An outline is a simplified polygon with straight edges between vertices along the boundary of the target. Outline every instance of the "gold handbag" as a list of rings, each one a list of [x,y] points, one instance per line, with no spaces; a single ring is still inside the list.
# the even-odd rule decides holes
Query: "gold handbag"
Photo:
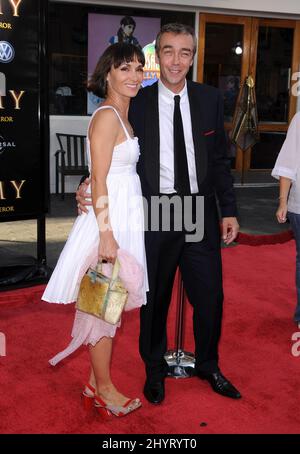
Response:
[[[102,273],[102,266],[101,262],[98,263],[96,269],[89,268],[87,272],[84,276],[81,282],[77,301],[76,305],[76,309],[98,317],[111,324],[115,324],[119,321],[128,297],[128,292],[124,287],[118,276],[120,264],[117,258],[113,267],[111,279],[103,274]]]

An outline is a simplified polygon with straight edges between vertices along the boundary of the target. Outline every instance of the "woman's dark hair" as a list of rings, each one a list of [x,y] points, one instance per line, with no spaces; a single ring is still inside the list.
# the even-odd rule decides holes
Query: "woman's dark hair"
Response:
[[[145,58],[143,52],[137,47],[131,44],[121,43],[116,43],[109,46],[104,52],[99,59],[95,69],[90,79],[87,84],[87,89],[100,97],[105,97],[107,93],[107,75],[112,67],[117,68],[125,62],[129,63],[137,59],[138,62],[144,66],[145,62]]]
[[[135,29],[136,26],[136,23],[134,19],[130,16],[125,16],[121,19],[120,24],[123,25],[133,25]]]

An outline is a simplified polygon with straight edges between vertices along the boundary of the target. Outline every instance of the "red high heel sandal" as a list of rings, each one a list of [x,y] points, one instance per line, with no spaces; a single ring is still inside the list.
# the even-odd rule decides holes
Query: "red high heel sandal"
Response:
[[[86,390],[83,391],[81,397],[82,395],[82,400],[84,408],[86,411],[90,411],[92,409],[95,396],[95,388],[91,385],[88,383],[84,386],[87,388],[94,394],[92,395],[87,393]]]

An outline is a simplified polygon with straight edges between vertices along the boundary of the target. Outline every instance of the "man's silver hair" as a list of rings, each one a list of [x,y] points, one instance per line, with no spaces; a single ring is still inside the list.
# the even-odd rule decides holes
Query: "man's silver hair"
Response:
[[[195,55],[197,48],[197,41],[194,29],[191,26],[179,23],[168,23],[170,24],[165,24],[161,29],[156,38],[155,47],[156,52],[158,55],[160,48],[160,44],[161,36],[165,33],[183,34],[187,35],[191,35],[193,39],[194,48],[193,49],[193,54]]]

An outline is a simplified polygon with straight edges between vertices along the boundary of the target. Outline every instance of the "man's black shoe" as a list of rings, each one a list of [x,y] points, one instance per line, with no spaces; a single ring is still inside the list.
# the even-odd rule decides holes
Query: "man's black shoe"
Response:
[[[146,380],[143,392],[145,397],[150,403],[157,404],[161,403],[164,400],[165,396],[165,391],[164,378],[163,380],[155,382],[150,382]]]
[[[215,392],[229,398],[238,399],[242,397],[239,391],[232,385],[230,381],[225,378],[220,372],[211,373],[207,373],[198,371],[197,374],[200,379],[208,381]]]

